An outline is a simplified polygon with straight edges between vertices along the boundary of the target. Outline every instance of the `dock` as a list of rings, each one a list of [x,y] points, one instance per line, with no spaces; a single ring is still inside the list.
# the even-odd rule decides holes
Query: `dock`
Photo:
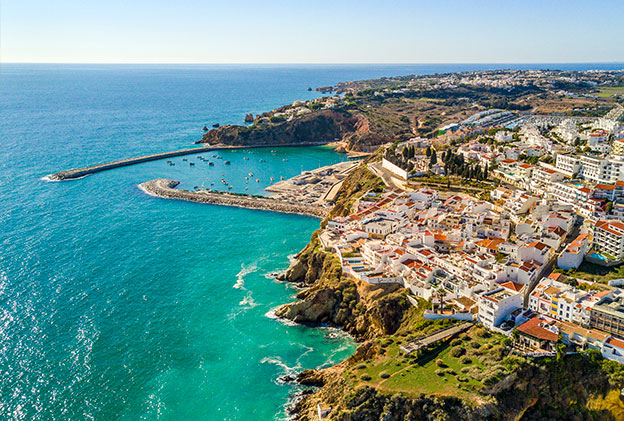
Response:
[[[435,332],[433,334],[411,341],[405,345],[401,345],[399,349],[406,354],[410,354],[428,346],[432,345],[436,343],[450,338],[458,334],[467,330],[474,325],[470,321],[450,328]]]

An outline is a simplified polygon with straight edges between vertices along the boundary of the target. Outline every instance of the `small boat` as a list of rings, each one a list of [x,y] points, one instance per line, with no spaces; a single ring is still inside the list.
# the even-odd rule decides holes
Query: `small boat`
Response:
[[[248,190],[248,187],[245,187],[245,190]]]
[[[254,181],[258,182],[261,180],[257,179]]]
[[[270,181],[273,183],[274,182],[274,178],[272,177],[270,177]]]
[[[249,160],[249,158],[247,157],[242,158],[245,160]]]
[[[190,166],[193,166],[196,165],[192,162],[189,163]]]
[[[214,166],[214,163],[213,162],[209,162],[208,165],[210,166]]]
[[[185,158],[182,158],[182,161],[186,161],[185,162],[189,160]]]
[[[271,150],[271,153],[276,153],[276,151],[275,150]]]
[[[210,185],[213,186],[214,184],[214,182],[211,182]]]
[[[196,190],[200,187],[196,185],[194,187],[195,191]]]
[[[283,159],[284,162],[288,161],[288,159]]]
[[[253,173],[249,172],[251,173],[248,173],[248,176],[251,177],[253,176]]]
[[[228,186],[228,189],[232,189],[232,186]]]
[[[284,178],[283,175],[282,177],[281,175],[280,180],[282,180],[283,182]]]
[[[263,159],[260,159],[261,164],[263,162],[267,162]]]
[[[232,163],[229,161],[224,161],[225,166],[226,165],[230,165]]]
[[[245,180],[248,180],[250,178],[247,176],[246,175]]]

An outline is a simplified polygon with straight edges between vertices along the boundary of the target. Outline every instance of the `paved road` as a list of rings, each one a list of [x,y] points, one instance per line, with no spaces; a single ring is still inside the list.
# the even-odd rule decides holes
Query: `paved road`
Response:
[[[390,172],[383,168],[381,162],[374,163],[368,164],[368,168],[374,173],[382,179],[386,185],[392,188],[402,190],[406,190],[406,181],[401,180],[394,176]]]

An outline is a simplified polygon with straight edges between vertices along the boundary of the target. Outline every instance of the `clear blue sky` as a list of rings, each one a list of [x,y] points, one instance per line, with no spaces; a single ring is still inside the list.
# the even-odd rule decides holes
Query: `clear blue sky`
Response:
[[[420,0],[358,0],[260,1],[226,0],[218,1],[182,0],[0,0],[0,61],[9,62],[197,63],[423,63],[470,62],[624,62],[624,0],[500,0],[496,1]]]

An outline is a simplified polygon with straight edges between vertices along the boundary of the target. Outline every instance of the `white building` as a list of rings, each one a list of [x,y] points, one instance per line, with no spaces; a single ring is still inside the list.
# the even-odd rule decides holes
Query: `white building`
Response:
[[[624,259],[624,223],[616,220],[601,220],[596,223],[594,230],[593,246],[599,251],[607,253],[615,260],[620,260]]]
[[[479,320],[486,327],[490,329],[498,327],[507,316],[515,310],[522,307],[523,301],[523,295],[521,292],[524,286],[513,282],[505,282],[497,289],[484,293],[479,300]]]
[[[568,245],[564,251],[562,251],[557,260],[557,266],[562,269],[566,270],[578,268],[583,261],[585,255],[589,250],[588,234],[580,234],[577,238]]]

